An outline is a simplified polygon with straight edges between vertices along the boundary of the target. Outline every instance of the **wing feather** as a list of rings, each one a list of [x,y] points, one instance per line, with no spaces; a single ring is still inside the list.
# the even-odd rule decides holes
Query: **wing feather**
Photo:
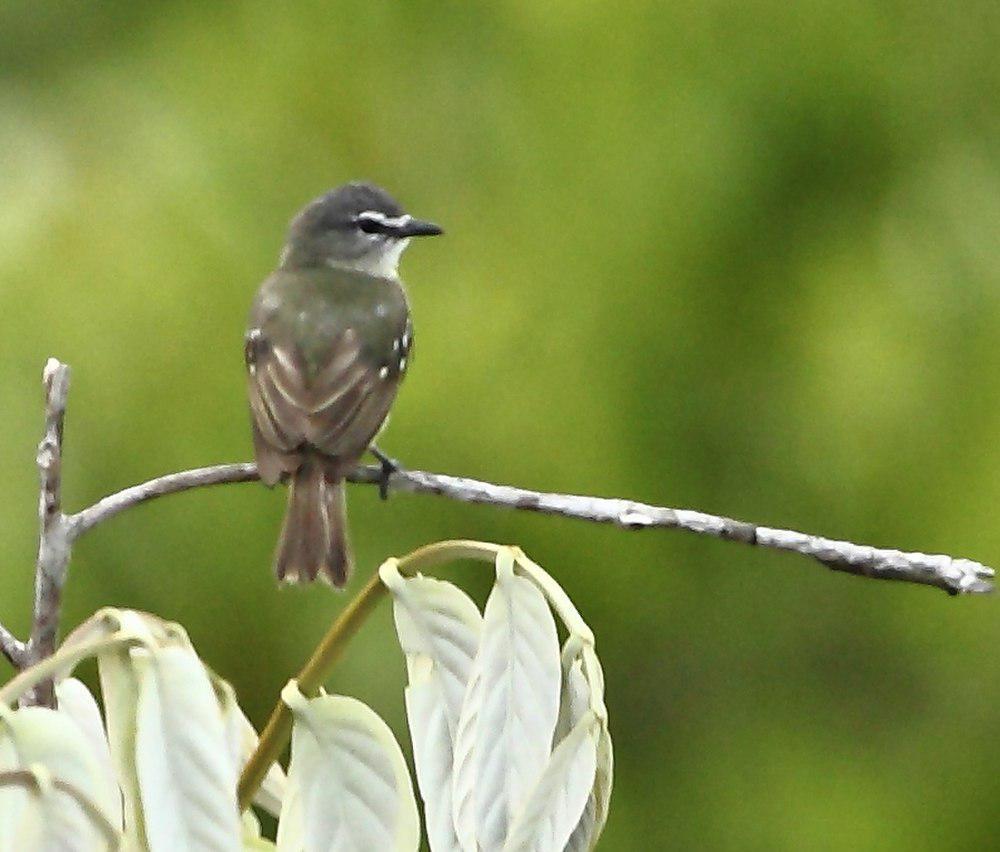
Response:
[[[270,344],[260,333],[255,341],[252,363],[248,355],[250,404],[258,437],[267,448],[280,454],[295,453],[308,446],[352,464],[362,455],[384,421],[396,393],[399,377],[395,369],[390,376],[385,366],[372,364],[363,351],[358,334],[349,327],[324,349],[321,360],[314,355],[312,360],[297,347]],[[268,470],[276,480],[274,469],[287,470],[280,460],[272,460]],[[261,474],[266,475],[262,463]]]

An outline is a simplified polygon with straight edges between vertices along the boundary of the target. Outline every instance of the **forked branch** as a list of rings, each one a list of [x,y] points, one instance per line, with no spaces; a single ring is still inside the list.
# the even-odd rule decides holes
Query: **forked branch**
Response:
[[[388,485],[390,491],[432,494],[463,502],[497,506],[615,525],[630,531],[655,527],[677,529],[745,544],[793,552],[809,557],[831,569],[864,577],[908,582],[937,587],[951,594],[990,592],[993,588],[994,569],[969,559],[880,548],[788,530],[772,528],[687,509],[677,509],[622,499],[541,492],[448,475],[414,470],[399,470],[391,474]],[[63,585],[72,545],[79,536],[128,508],[162,496],[211,485],[255,481],[258,477],[254,463],[223,464],[165,475],[108,496],[71,516],[61,510],[60,487],[62,424],[68,386],[68,367],[50,358],[45,370],[46,426],[38,457],[41,484],[39,557],[36,567],[36,598],[31,638],[26,646],[0,625],[0,649],[16,667],[35,662],[54,651]],[[381,482],[381,467],[360,465],[349,478],[354,483],[375,484]]]

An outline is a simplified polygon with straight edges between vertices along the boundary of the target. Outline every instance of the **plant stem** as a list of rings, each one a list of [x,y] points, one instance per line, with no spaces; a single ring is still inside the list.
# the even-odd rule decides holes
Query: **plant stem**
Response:
[[[376,572],[361,591],[335,621],[297,677],[302,693],[308,696],[314,695],[341,655],[347,643],[360,627],[386,591]],[[238,798],[241,811],[248,807],[272,764],[276,760],[287,743],[291,733],[292,717],[289,709],[280,699],[276,704],[262,733],[257,747],[244,768],[238,784]]]
[[[296,678],[300,691],[308,697],[315,695],[341,656],[347,644],[387,592],[377,570],[363,588],[336,619]],[[238,799],[241,812],[249,806],[272,764],[277,760],[290,738],[292,727],[292,713],[279,698],[260,737],[257,747],[245,765],[238,783]],[[462,559],[491,562],[495,559],[499,546],[475,541],[456,540],[435,543],[419,548],[396,561],[401,574],[412,574],[424,568]]]

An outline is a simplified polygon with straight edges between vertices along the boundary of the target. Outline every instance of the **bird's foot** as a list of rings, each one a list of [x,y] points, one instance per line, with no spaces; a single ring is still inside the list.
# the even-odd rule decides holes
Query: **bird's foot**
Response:
[[[373,444],[369,447],[369,451],[379,461],[381,469],[378,482],[380,498],[384,501],[388,499],[390,478],[393,474],[402,470],[402,465],[396,460],[382,452],[377,446]]]

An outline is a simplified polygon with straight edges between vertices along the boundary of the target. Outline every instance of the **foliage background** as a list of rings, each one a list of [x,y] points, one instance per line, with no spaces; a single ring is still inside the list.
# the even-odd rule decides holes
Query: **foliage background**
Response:
[[[410,465],[547,489],[622,495],[869,542],[998,560],[1000,311],[999,8],[994,1],[935,4],[841,0],[607,4],[588,2],[155,3],[5,0],[0,7],[0,385],[4,425],[0,451],[0,617],[23,635],[27,627],[34,542],[40,366],[52,354],[74,366],[64,479],[70,509],[157,473],[249,456],[240,348],[245,312],[256,285],[273,265],[288,217],[314,194],[351,177],[376,178],[417,213],[443,222],[447,237],[413,247],[404,263],[417,321],[417,357],[383,444]],[[604,849],[986,849],[1000,830],[998,602],[843,577],[794,558],[668,533],[637,534],[406,495],[380,505],[372,489],[353,488],[350,503],[360,581],[382,558],[454,535],[518,543],[561,579],[595,629],[608,673],[618,779]],[[78,546],[67,592],[66,629],[104,603],[144,608],[185,623],[202,654],[234,684],[257,722],[345,599],[323,590],[276,592],[268,567],[284,497],[249,484],[177,496],[134,511],[95,531]],[[402,662],[385,608],[354,645],[329,687],[371,701],[405,741]]]

